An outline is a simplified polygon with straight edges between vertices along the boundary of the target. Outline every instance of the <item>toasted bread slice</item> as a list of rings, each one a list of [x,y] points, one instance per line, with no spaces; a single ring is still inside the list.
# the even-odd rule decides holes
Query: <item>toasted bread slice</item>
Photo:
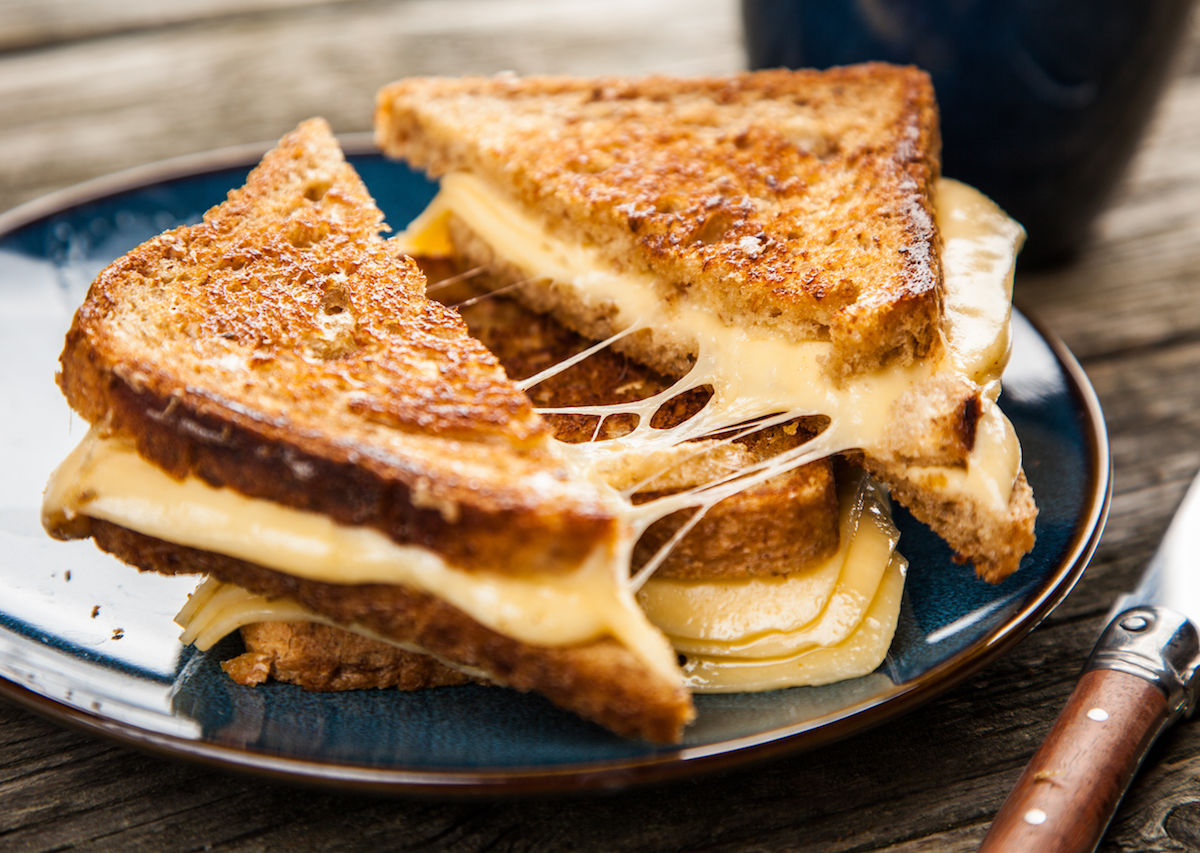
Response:
[[[470,676],[446,666],[427,655],[408,651],[343,629],[309,621],[274,621],[248,624],[240,630],[247,651],[222,663],[222,668],[238,683],[254,686],[271,678],[296,684],[313,691],[340,691],[358,689],[390,687],[406,690],[463,684],[473,680]]]
[[[831,399],[840,414],[823,438],[831,452],[854,452],[986,579],[998,580],[1015,570],[1032,544],[1036,512],[1014,441],[992,441],[995,459],[985,460],[976,433],[1013,433],[993,403],[999,360],[965,369],[946,348],[953,324],[943,313],[946,290],[937,206],[942,201],[936,109],[927,77],[913,69],[867,65],[820,72],[761,72],[724,78],[408,80],[383,88],[377,101],[377,140],[387,152],[444,177],[442,194],[412,233],[442,233],[441,248],[466,268],[485,267],[495,284],[592,339],[619,336],[612,345],[671,375],[684,374],[696,361],[723,380],[726,403],[750,379],[744,399],[760,405],[780,384],[764,378],[793,363],[798,380],[747,418],[774,411],[835,415],[819,407]],[[1018,246],[1018,228],[992,207],[1003,224],[998,245]],[[998,341],[1007,337],[1007,293],[1001,310],[989,309]],[[955,293],[957,317],[973,313],[972,294]],[[996,489],[978,482],[982,470],[1003,480]],[[879,404],[853,412],[858,400]]]
[[[287,595],[334,621],[361,623],[396,642],[409,643],[519,689],[539,690],[561,705],[624,734],[673,741],[694,712],[665,646],[653,651],[627,644],[630,627],[651,645],[662,639],[643,621],[616,570],[623,532],[605,492],[569,474],[529,401],[453,312],[423,297],[424,279],[413,261],[396,257],[379,235],[383,218],[323,122],[314,119],[284,138],[225,203],[207,212],[202,223],[168,232],[138,247],[98,275],[67,336],[59,382],[73,408],[94,424],[93,432],[47,489],[46,528],[57,536],[94,536],[97,544],[142,568],[165,572],[205,572],[263,595]],[[300,532],[331,523],[374,554],[401,551],[469,590],[482,574],[499,583],[565,582],[596,562],[603,594],[617,602],[620,623],[598,622],[595,634],[556,645],[522,641],[485,625],[491,614],[459,609],[440,598],[441,589],[355,580],[358,564],[292,572],[290,566],[267,567],[290,542],[286,533],[252,551],[265,562],[180,544],[164,542],[137,524],[124,524],[127,503],[101,511],[105,495],[83,484],[107,458],[142,467],[161,495],[178,485],[215,503],[236,498],[230,518],[244,510],[297,519]],[[229,528],[220,525],[215,535],[225,543]]]
[[[710,78],[518,78],[407,79],[384,88],[377,97],[376,127],[379,146],[436,176],[451,172],[472,172],[537,216],[551,232],[598,248],[622,270],[654,275],[664,298],[685,290],[719,316],[780,329],[795,338],[831,341],[830,368],[850,373],[923,358],[938,347],[941,273],[929,191],[939,172],[939,135],[934,95],[928,77],[916,69],[867,65],[826,71],[771,71]],[[538,289],[527,294],[588,337],[604,338],[603,311],[574,291]],[[677,373],[688,359],[688,342],[648,334],[625,342],[643,362]],[[792,250],[799,234],[805,237],[803,252]]]

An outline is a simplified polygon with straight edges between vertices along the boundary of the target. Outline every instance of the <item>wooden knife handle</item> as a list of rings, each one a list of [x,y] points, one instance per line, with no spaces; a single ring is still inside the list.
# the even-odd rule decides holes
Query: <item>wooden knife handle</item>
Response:
[[[1149,680],[1111,669],[1096,669],[1084,673],[1045,741],[1034,755],[996,817],[980,849],[986,853],[1044,851],[1092,851],[1096,847],[1144,755],[1169,719],[1168,704],[1163,691]]]

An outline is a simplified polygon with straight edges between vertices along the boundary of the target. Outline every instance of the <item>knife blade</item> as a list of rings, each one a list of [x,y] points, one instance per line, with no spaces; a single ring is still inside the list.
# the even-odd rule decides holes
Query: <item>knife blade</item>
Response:
[[[1148,749],[1165,728],[1193,710],[1196,702],[1200,651],[1200,476],[1191,484],[1160,545],[1137,586],[1117,600],[1068,702],[995,818],[980,850],[995,853],[1002,851],[1094,851]]]

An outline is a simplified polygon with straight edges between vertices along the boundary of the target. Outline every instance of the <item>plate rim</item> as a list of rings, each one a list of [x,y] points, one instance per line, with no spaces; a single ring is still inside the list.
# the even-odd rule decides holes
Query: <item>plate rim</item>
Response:
[[[1099,400],[1083,368],[1058,335],[1015,302],[1014,307],[1052,351],[1084,423],[1089,479],[1084,507],[1061,562],[1035,595],[997,630],[939,664],[886,698],[867,701],[816,727],[811,721],[708,744],[665,749],[643,756],[553,766],[482,769],[388,768],[314,761],[229,746],[153,731],[71,706],[0,676],[0,696],[55,722],[153,754],[290,783],[386,794],[449,797],[568,794],[623,788],[738,767],[831,743],[905,714],[970,677],[1028,635],[1070,593],[1088,565],[1102,535],[1110,508],[1113,485],[1108,435]],[[0,238],[67,209],[171,181],[232,168],[251,168],[275,142],[258,142],[213,149],[138,166],[61,189],[0,213]],[[377,154],[370,131],[338,136],[347,157]]]

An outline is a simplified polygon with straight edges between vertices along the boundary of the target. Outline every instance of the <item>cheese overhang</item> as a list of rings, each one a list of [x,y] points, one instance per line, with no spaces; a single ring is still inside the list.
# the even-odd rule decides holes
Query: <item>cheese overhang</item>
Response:
[[[800,686],[818,686],[871,674],[884,661],[897,625],[901,602],[906,565],[900,554],[893,554],[860,623],[846,638],[832,645],[812,647],[794,654],[775,657],[750,657],[689,655],[683,665],[686,683],[694,692],[711,693],[760,691]]]
[[[885,448],[892,405],[911,389],[943,372],[961,375],[983,387],[984,406],[979,429],[986,435],[964,469],[937,469],[947,475],[929,479],[939,490],[965,493],[984,504],[1005,506],[1020,468],[1020,450],[1010,424],[994,404],[1010,344],[1011,291],[1015,257],[1023,237],[1023,230],[986,197],[966,185],[945,178],[937,183],[934,202],[943,244],[942,261],[945,293],[944,348],[940,357],[917,364],[858,374],[843,382],[830,376],[824,367],[831,345],[818,340],[793,340],[758,324],[731,326],[685,296],[664,300],[658,280],[649,274],[612,268],[597,249],[556,237],[533,215],[476,176],[462,172],[444,175],[438,196],[398,240],[412,252],[437,254],[453,251],[445,225],[451,214],[461,220],[504,261],[539,281],[567,287],[584,304],[612,319],[618,332],[609,342],[643,329],[679,341],[696,355],[693,369],[670,388],[641,402],[540,409],[544,412],[605,416],[626,412],[638,416],[638,426],[627,435],[606,441],[571,445],[566,449],[583,471],[598,472],[622,468],[614,457],[654,458],[686,443],[749,422],[760,428],[815,414],[829,418],[829,427],[805,445],[745,467],[723,479],[640,505],[631,515],[641,529],[670,512],[689,507],[702,511],[731,495],[789,469],[849,448],[876,451]],[[671,429],[654,429],[649,423],[663,403],[690,388],[711,386],[713,398],[696,416]],[[557,369],[566,369],[585,354],[563,361]]]
[[[866,477],[858,477],[842,487],[839,550],[826,561],[810,570],[782,577],[713,581],[680,581],[651,578],[638,593],[639,604],[683,656],[688,685],[699,692],[752,691],[828,683],[873,672],[885,656],[895,630],[903,584],[904,561],[895,551],[899,535],[889,516],[881,489]]]
[[[621,548],[603,544],[573,572],[544,575],[460,570],[429,549],[397,543],[375,529],[342,525],[321,514],[296,509],[211,486],[192,476],[178,481],[141,458],[130,443],[103,436],[95,426],[52,475],[42,503],[46,529],[60,529],[76,516],[95,518],[180,545],[227,555],[301,578],[339,584],[397,583],[438,596],[488,628],[534,645],[557,646],[613,636],[667,678],[678,678],[671,649],[638,609],[626,579],[628,558]]]

